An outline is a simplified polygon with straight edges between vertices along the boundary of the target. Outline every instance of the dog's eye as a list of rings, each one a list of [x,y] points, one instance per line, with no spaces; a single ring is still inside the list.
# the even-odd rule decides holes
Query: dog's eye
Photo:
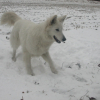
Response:
[[[59,29],[56,29],[56,31],[59,31]]]

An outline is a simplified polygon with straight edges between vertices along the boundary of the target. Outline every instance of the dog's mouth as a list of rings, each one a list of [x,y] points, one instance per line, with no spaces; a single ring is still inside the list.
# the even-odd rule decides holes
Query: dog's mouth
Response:
[[[57,36],[53,36],[54,40],[58,43],[61,43],[61,41],[60,41],[55,37]]]

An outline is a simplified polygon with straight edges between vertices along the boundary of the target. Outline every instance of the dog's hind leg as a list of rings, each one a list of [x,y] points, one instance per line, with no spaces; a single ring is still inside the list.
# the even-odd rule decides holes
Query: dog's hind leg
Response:
[[[49,63],[51,70],[54,74],[57,74],[58,73],[54,66],[53,62],[49,54],[49,52],[48,52],[44,54],[43,53],[42,57],[45,61]]]
[[[12,60],[15,61],[16,61],[16,50],[13,49],[13,53]]]
[[[20,44],[19,35],[20,34],[16,33],[14,35],[13,30],[10,37],[10,43],[13,49],[12,60],[15,61],[16,61],[16,51],[18,48]]]

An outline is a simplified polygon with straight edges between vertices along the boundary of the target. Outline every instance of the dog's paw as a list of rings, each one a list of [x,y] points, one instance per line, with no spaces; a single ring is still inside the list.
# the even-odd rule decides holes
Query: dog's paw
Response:
[[[52,73],[57,74],[58,74],[58,72],[55,68],[53,71],[52,69]]]
[[[14,57],[12,57],[12,59],[15,63],[16,62],[16,58]]]
[[[27,73],[28,75],[35,76],[35,74],[33,73]]]
[[[27,70],[27,74],[32,76],[36,76],[35,75],[32,70]]]
[[[30,75],[35,76],[35,74],[33,73]]]

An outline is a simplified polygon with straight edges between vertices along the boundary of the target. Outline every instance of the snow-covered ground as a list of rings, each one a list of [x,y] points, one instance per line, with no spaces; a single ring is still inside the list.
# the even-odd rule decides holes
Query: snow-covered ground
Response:
[[[0,0],[2,2],[50,2],[48,1],[53,2],[88,2],[88,0]]]
[[[32,63],[33,69],[36,75],[34,76],[27,75],[25,70],[23,61],[21,48],[18,49],[17,56],[17,61],[13,62],[11,59],[12,54],[12,50],[10,46],[9,40],[6,39],[6,37],[9,37],[8,32],[11,31],[12,27],[0,26],[0,100],[88,100],[90,99],[86,96],[97,98],[95,99],[100,100],[100,66],[98,66],[100,63],[100,9],[95,7],[72,7],[66,6],[66,7],[44,6],[24,6],[26,5],[18,6],[19,5],[13,6],[3,6],[3,4],[0,8],[0,17],[6,11],[12,10],[22,17],[23,18],[28,19],[35,22],[36,23],[38,23],[44,20],[48,17],[52,15],[56,14],[60,16],[62,15],[66,15],[71,18],[70,19],[66,19],[64,23],[64,35],[65,35],[67,39],[66,43],[63,43],[59,44],[55,43],[51,46],[50,51],[51,56],[53,60],[58,71],[58,75],[52,74],[47,63],[45,63],[43,59],[41,57],[37,58],[32,58]]]

